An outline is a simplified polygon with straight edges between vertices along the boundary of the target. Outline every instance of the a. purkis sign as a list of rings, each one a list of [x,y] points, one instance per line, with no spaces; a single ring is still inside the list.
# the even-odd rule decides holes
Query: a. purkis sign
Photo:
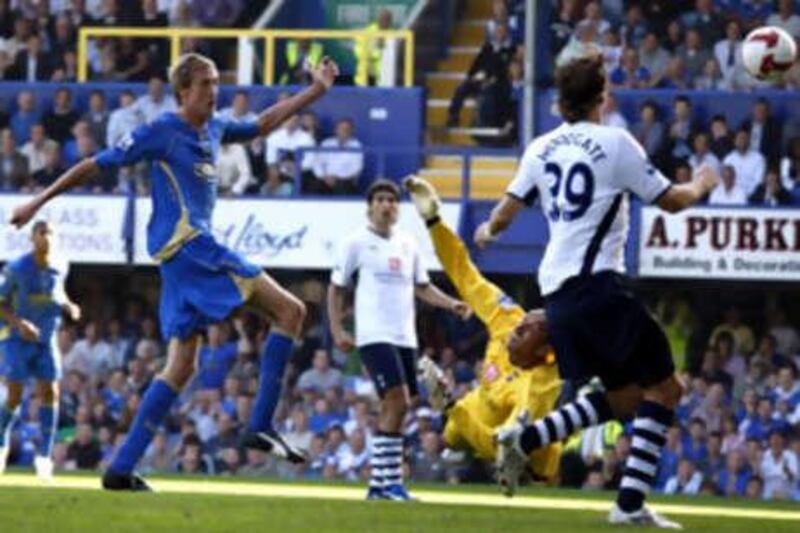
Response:
[[[783,281],[800,279],[800,209],[724,208],[697,208],[671,215],[652,207],[644,207],[641,211],[639,247],[639,275],[645,277],[684,278],[704,278]]]

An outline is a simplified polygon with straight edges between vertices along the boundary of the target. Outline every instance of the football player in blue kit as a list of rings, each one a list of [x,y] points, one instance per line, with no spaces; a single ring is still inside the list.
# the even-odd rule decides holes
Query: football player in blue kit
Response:
[[[148,226],[148,251],[159,264],[162,282],[159,312],[163,337],[169,341],[167,365],[145,393],[132,426],[103,477],[103,487],[110,490],[150,490],[148,484],[133,471],[176,397],[194,374],[201,332],[208,324],[225,319],[244,305],[271,321],[271,330],[261,355],[259,387],[242,444],[296,463],[304,461],[304,453],[286,443],[272,427],[272,418],[280,397],[284,369],[307,312],[302,302],[279,285],[260,268],[216,241],[212,234],[211,217],[217,194],[215,163],[221,144],[247,142],[271,132],[289,117],[326,94],[338,74],[338,66],[326,57],[312,72],[312,84],[299,93],[268,108],[251,121],[231,121],[215,116],[219,79],[215,63],[198,53],[183,54],[170,70],[170,81],[180,108],[174,112],[165,112],[150,123],[140,126],[121,139],[118,144],[76,164],[49,187],[13,212],[12,222],[19,227],[29,221],[46,202],[64,192],[88,182],[103,169],[131,165],[147,159],[151,164],[153,210]]]

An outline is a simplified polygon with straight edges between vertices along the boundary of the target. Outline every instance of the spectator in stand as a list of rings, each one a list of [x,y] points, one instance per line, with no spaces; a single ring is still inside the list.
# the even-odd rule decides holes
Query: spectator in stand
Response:
[[[62,163],[61,150],[57,143],[46,146],[45,153],[45,166],[37,171],[33,175],[33,188],[38,189],[45,188],[55,182],[58,177],[67,169]]]
[[[18,150],[14,136],[10,129],[0,130],[0,190],[7,191],[19,191],[27,188],[31,185],[29,176],[28,161],[26,157]]]
[[[777,378],[777,384],[773,391],[773,397],[778,402],[786,402],[789,410],[794,411],[797,406],[800,405],[800,381],[798,381],[798,371],[794,365],[787,365],[779,368]]]
[[[664,494],[698,495],[703,479],[703,475],[697,470],[694,463],[686,459],[681,459],[678,466],[677,474],[669,479],[664,488]]]
[[[679,20],[672,20],[668,25],[666,39],[663,43],[663,45],[668,52],[673,55],[678,54],[679,50],[683,47],[685,43],[684,29]]]
[[[355,152],[318,152],[314,154],[313,177],[307,181],[309,191],[314,193],[354,195],[358,190],[358,181],[363,169],[364,156],[361,143],[353,135],[354,126],[351,119],[342,119],[336,123],[335,136],[323,141],[321,148],[329,149],[340,148],[350,150],[359,150]]]
[[[91,140],[91,132],[89,124],[82,120],[78,120],[73,126],[70,138],[62,144],[62,157],[67,167],[70,167],[81,160],[81,152],[79,148],[79,142],[82,137],[89,137]]]
[[[624,48],[620,44],[618,32],[610,30],[604,34],[600,48],[604,61],[604,66],[607,72],[612,72],[620,66],[623,55]],[[513,60],[511,64],[515,63]]]
[[[769,332],[776,340],[776,348],[778,352],[793,356],[800,352],[800,336],[797,329],[788,322],[785,310],[781,308],[777,308],[771,315],[770,320]]]
[[[633,126],[632,133],[645,149],[647,155],[651,158],[656,158],[662,149],[664,141],[664,126],[662,122],[658,120],[658,108],[655,102],[651,100],[646,100],[641,108],[640,115],[640,121]]]
[[[728,127],[727,121],[724,115],[719,114],[712,117],[710,132],[710,147],[712,152],[720,160],[727,156],[733,150],[733,141],[731,133]]]
[[[106,146],[109,118],[109,112],[106,105],[105,93],[101,90],[94,90],[90,93],[89,102],[89,108],[81,118],[88,123],[90,129],[90,133],[97,147],[102,148]]]
[[[147,93],[136,100],[134,107],[139,116],[140,122],[149,123],[163,112],[168,111],[175,111],[177,107],[175,100],[173,96],[165,93],[164,81],[159,76],[154,76],[149,79]]]
[[[617,127],[627,129],[628,125],[627,121],[618,108],[618,104],[615,96],[611,93],[606,93],[601,109],[601,120],[603,125]]]
[[[732,451],[727,454],[725,469],[718,473],[717,482],[717,489],[719,494],[726,497],[744,496],[747,485],[752,475],[752,472],[739,451]]]
[[[771,206],[790,205],[792,202],[791,194],[782,187],[779,176],[779,171],[774,168],[769,168],[764,176],[763,182],[758,185],[748,199],[749,203],[755,205],[764,205]]]
[[[301,128],[298,115],[294,115],[285,121],[284,126],[274,131],[265,138],[265,158],[268,172],[278,173],[281,179],[290,182],[294,182],[296,149],[314,147],[315,143],[311,135]],[[313,164],[313,153],[305,153],[300,161],[301,173],[309,172]]]
[[[707,431],[705,423],[702,418],[692,418],[689,425],[689,431],[683,436],[681,445],[682,459],[686,459],[695,464],[703,463],[707,458],[708,453],[707,444]]]
[[[68,448],[68,456],[70,460],[74,461],[78,469],[87,470],[92,470],[96,469],[102,457],[102,453],[98,442],[94,436],[92,428],[87,424],[82,424],[77,427],[75,439],[71,443]]]
[[[321,42],[310,39],[292,39],[287,42],[285,48],[285,53],[286,69],[279,79],[279,84],[284,85],[304,85],[310,83],[311,75],[310,69],[314,68],[322,59],[324,55],[324,46]]]
[[[738,130],[734,139],[734,145],[735,149],[723,159],[723,164],[732,166],[735,169],[736,179],[746,196],[751,195],[762,181],[766,170],[766,161],[763,155],[759,152],[751,147],[750,134],[747,129],[743,129]]]
[[[578,8],[578,4],[577,0],[561,0],[559,10],[551,10],[551,19],[549,24],[550,32],[550,49],[554,54],[558,54],[566,46],[573,36],[577,24]]]
[[[747,363],[742,354],[736,351],[733,335],[728,331],[721,331],[716,337],[714,345],[714,349],[718,356],[723,370],[731,376],[735,382],[740,383],[745,377],[747,370]]]
[[[80,117],[79,113],[73,108],[72,93],[68,88],[59,88],[54,95],[52,109],[44,114],[42,118],[42,122],[48,137],[63,145],[67,141],[73,138],[72,130],[76,123]]]
[[[46,165],[48,151],[54,148],[58,149],[58,143],[47,137],[43,124],[35,124],[31,130],[31,137],[29,141],[23,145],[20,151],[28,160],[28,171],[33,174],[43,169]]]
[[[492,17],[486,22],[486,41],[490,41],[495,33],[495,29],[498,24],[506,24],[508,27],[509,34],[515,46],[524,41],[524,27],[523,23],[517,15],[510,14],[506,0],[492,0]]]
[[[319,348],[314,354],[312,367],[301,374],[296,387],[301,390],[314,390],[320,393],[336,388],[341,388],[343,385],[343,377],[341,372],[337,369],[331,367],[328,351]]]
[[[703,42],[707,43],[711,43],[715,42],[722,37],[723,31],[722,15],[714,8],[713,0],[696,0],[695,9],[684,14],[681,19],[684,27],[688,29],[698,32]]]
[[[26,47],[18,51],[15,57],[14,62],[10,70],[6,74],[6,79],[31,82],[44,81],[49,81],[52,75],[52,68],[49,57],[43,50],[41,36],[34,34],[27,38]]]
[[[628,8],[625,15],[625,20],[620,26],[619,31],[622,43],[626,47],[639,48],[649,33],[647,22],[644,18],[643,12],[641,6],[637,4],[631,4]]]
[[[726,38],[722,40],[717,41],[713,49],[713,53],[719,65],[724,82],[724,86],[728,88],[738,87],[743,75],[743,66],[741,52],[742,41],[741,26],[737,20],[733,19],[727,22],[726,27]]]
[[[593,27],[596,41],[599,45],[600,40],[604,34],[612,28],[610,22],[604,19],[600,2],[596,1],[591,1],[586,4],[584,11],[584,19],[579,22],[576,28],[578,31],[587,26]]]
[[[800,17],[796,12],[795,2],[792,0],[777,0],[777,13],[774,13],[767,18],[766,24],[769,26],[776,26],[782,28],[795,38],[795,40],[800,40]]]
[[[86,325],[84,331],[84,338],[76,342],[71,351],[64,356],[64,368],[68,371],[72,370],[77,371],[88,377],[99,375],[108,375],[111,371],[121,368],[125,361],[119,360],[114,360],[114,354],[107,342],[102,337],[100,322],[91,319]]]
[[[655,88],[684,90],[689,88],[689,82],[685,67],[685,62],[681,57],[675,56],[670,61],[662,77]]]
[[[317,144],[321,143],[323,140],[322,129],[318,115],[314,112],[310,110],[305,110],[300,113],[300,123],[303,130],[309,133]]]
[[[766,159],[767,165],[778,165],[781,157],[781,150],[782,128],[780,122],[772,115],[770,105],[766,98],[760,97],[753,106],[751,118],[746,120],[742,125],[742,129],[746,129],[750,134],[750,148],[761,153]]]
[[[199,367],[196,380],[198,388],[202,390],[209,389],[221,390],[226,377],[237,359],[237,347],[235,342],[229,340],[229,325],[225,322],[219,322],[207,326],[207,342],[201,347],[198,359]]]
[[[651,80],[651,86],[657,86],[665,74],[670,62],[670,55],[660,44],[657,34],[650,30],[645,36],[639,49],[639,61],[642,67],[646,69],[650,72]]]
[[[238,122],[248,122],[256,119],[257,117],[255,113],[250,110],[248,90],[237,90],[234,95],[230,106],[222,109],[219,113],[221,117]]]
[[[70,51],[74,52],[76,48],[77,36],[69,18],[66,14],[62,13],[55,16],[52,26],[52,30],[47,37],[46,49],[53,55]]]
[[[698,78],[702,77],[707,61],[712,57],[710,52],[706,49],[700,33],[695,29],[690,29],[686,32],[685,43],[677,51],[677,56],[683,60],[689,85],[693,88]]]
[[[498,24],[492,39],[484,44],[472,64],[467,74],[467,79],[458,86],[452,98],[448,112],[447,127],[458,127],[460,112],[465,98],[496,91],[499,96],[504,91],[508,93],[504,96],[506,101],[510,99],[510,88],[508,81],[508,66],[514,56],[516,50],[509,37],[507,25]]]
[[[135,98],[132,92],[125,90],[119,94],[119,107],[110,113],[105,144],[109,147],[116,146],[119,141],[128,133],[134,130],[140,124],[140,120],[135,105],[134,107]]]
[[[724,84],[726,83],[723,77],[716,59],[712,57],[707,60],[701,76],[696,79],[694,83],[694,88],[697,90],[726,90],[729,88]]]
[[[694,171],[697,171],[700,166],[705,165],[710,166],[718,175],[721,171],[721,165],[719,160],[710,150],[710,137],[708,133],[700,132],[695,135],[693,141],[694,151],[688,161]]]
[[[741,321],[741,316],[739,308],[734,305],[728,307],[725,312],[723,322],[714,328],[710,337],[710,342],[715,343],[718,335],[724,331],[729,332],[733,337],[735,341],[735,350],[745,356],[748,356],[753,353],[755,346],[755,338],[752,329],[746,324]]]
[[[754,441],[758,444],[764,442],[768,437],[775,425],[772,417],[773,405],[771,400],[768,396],[763,396],[758,399],[756,412],[751,414],[740,423],[739,431],[748,441],[748,447],[750,441]]]
[[[790,139],[785,157],[782,158],[780,166],[781,183],[792,195],[796,204],[800,198],[800,137],[795,137]]]
[[[668,141],[669,143],[669,153],[673,159],[688,159],[692,153],[690,146],[690,141],[700,129],[695,119],[691,102],[687,96],[683,95],[679,95],[674,99],[673,106],[673,118],[670,124]]]
[[[629,48],[624,51],[620,66],[613,70],[609,77],[613,88],[619,89],[624,88],[630,89],[635,88],[647,88],[650,84],[651,74],[647,69],[639,64],[638,54],[634,48]]]
[[[675,165],[674,170],[674,182],[678,184],[684,183],[688,183],[692,181],[692,170],[691,166],[687,162],[683,160],[679,160]]]
[[[237,143],[225,144],[220,146],[216,167],[218,183],[218,192],[221,196],[240,195],[244,193],[249,187],[255,183],[252,172],[248,155],[244,145]]]
[[[798,465],[798,458],[793,450],[786,450],[785,435],[779,431],[771,431],[769,437],[769,447],[765,452],[762,459],[760,473],[764,480],[764,490],[763,495],[764,499],[789,499],[792,495],[799,474]]]
[[[32,91],[26,90],[22,90],[17,97],[17,109],[10,118],[9,126],[16,141],[21,144],[28,142],[33,125],[40,122],[41,114],[37,108],[36,100]]]

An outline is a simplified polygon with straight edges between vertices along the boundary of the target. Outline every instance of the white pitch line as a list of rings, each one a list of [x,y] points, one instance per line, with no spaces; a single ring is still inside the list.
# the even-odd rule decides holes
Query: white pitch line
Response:
[[[336,486],[276,484],[266,484],[242,482],[191,480],[164,480],[156,479],[151,482],[156,492],[180,494],[213,494],[227,496],[281,497],[360,501],[364,500],[365,489]],[[444,491],[433,491],[417,490],[413,492],[425,504],[476,506],[606,512],[611,504],[607,501],[590,499],[519,496],[512,498],[482,493],[469,494]],[[734,518],[800,521],[800,511],[761,509],[656,503],[652,507],[667,514]],[[51,484],[43,484],[35,476],[22,474],[6,474],[0,477],[0,487],[25,487],[94,490],[100,490],[100,480],[96,478],[57,476]]]

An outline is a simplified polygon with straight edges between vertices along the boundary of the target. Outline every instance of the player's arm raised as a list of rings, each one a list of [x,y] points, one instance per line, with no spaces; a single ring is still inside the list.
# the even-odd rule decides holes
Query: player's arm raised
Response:
[[[415,296],[426,303],[433,306],[448,310],[465,320],[472,316],[472,311],[468,305],[464,302],[448,295],[431,283],[415,286]]]
[[[24,204],[18,206],[13,210],[10,223],[19,228],[23,226],[32,219],[39,210],[51,199],[74,188],[87,184],[99,173],[99,168],[93,158],[87,158],[76,164],[64,173],[52,184]]]
[[[490,243],[496,240],[500,233],[509,227],[518,213],[526,204],[516,197],[507,193],[496,205],[493,209],[488,220],[479,225],[475,232],[474,241],[479,248],[484,248]]]
[[[276,129],[288,118],[322,97],[333,84],[339,72],[338,67],[332,59],[325,57],[312,72],[312,84],[301,92],[268,108],[259,114],[257,121],[260,135],[264,136]]]
[[[660,196],[656,203],[660,208],[668,212],[673,213],[678,212],[690,206],[695,204],[703,198],[715,188],[719,182],[719,178],[715,171],[708,165],[703,165],[696,172],[693,180],[688,183],[672,185],[669,189]]]

